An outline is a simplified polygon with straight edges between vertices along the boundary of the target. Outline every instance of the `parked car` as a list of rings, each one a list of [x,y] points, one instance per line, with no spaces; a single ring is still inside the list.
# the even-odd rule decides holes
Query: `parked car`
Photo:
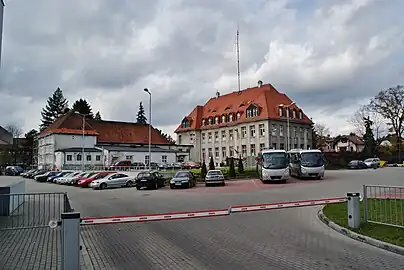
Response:
[[[72,171],[63,171],[61,172],[60,172],[53,176],[51,176],[47,178],[47,182],[52,182],[56,179],[67,175],[73,173]]]
[[[364,162],[367,166],[369,168],[379,168],[380,166],[380,159],[378,158],[369,158],[364,161]]]
[[[90,176],[90,177],[80,179],[78,182],[78,186],[85,188],[90,186],[89,185],[89,184],[94,181],[105,177],[106,176],[117,172],[106,171],[108,172],[99,172],[95,174]]]
[[[83,172],[71,178],[67,181],[66,182],[67,185],[77,185],[78,181],[82,179],[84,179],[90,177],[96,173],[94,172]]]
[[[162,174],[156,171],[151,171],[153,172],[141,172],[137,175],[136,182],[136,187],[139,191],[142,188],[157,189],[165,186],[165,180]]]
[[[25,178],[30,174],[36,171],[38,169],[32,169],[30,170],[29,170],[20,174],[20,176],[24,177]]]
[[[123,161],[119,161],[108,167],[110,168],[107,169],[112,170],[129,170],[132,166],[132,162],[129,160],[125,160]]]
[[[37,171],[38,173],[39,169],[34,169],[32,170],[31,170],[23,174],[23,177],[26,178],[31,178],[33,174],[34,175]]]
[[[183,165],[183,168],[186,169],[190,170],[193,169],[199,169],[201,168],[201,164],[198,162],[189,161],[187,163],[186,161]]]
[[[173,189],[179,187],[184,187],[191,188],[195,186],[196,186],[196,180],[192,172],[188,171],[178,171],[170,181],[170,188]]]
[[[43,173],[45,174],[40,174],[35,176],[34,179],[35,180],[38,182],[46,182],[48,178],[49,177],[57,175],[60,172],[56,171],[51,171],[47,172]]]
[[[61,184],[65,184],[79,175],[83,173],[84,172],[78,171],[80,172],[74,172],[70,174],[68,174],[62,177],[57,178],[53,180],[56,183]]]
[[[18,176],[22,173],[24,172],[23,168],[19,166],[7,166],[5,170],[5,175],[12,176]]]
[[[211,185],[214,184],[219,184],[224,186],[225,184],[225,178],[221,170],[209,170],[206,175],[205,180],[205,186]]]
[[[30,174],[29,178],[34,179],[35,177],[35,176],[46,173],[48,170],[41,169],[34,172],[35,173]]]
[[[112,173],[114,174],[106,175],[102,178],[95,180],[90,183],[90,187],[94,189],[103,189],[115,187],[131,187],[133,186],[135,181],[134,177],[128,175],[123,173]]]
[[[348,168],[351,169],[365,169],[369,167],[364,163],[366,162],[359,160],[353,160],[348,163]]]
[[[136,162],[132,163],[132,168],[133,166],[134,170],[143,170],[147,167],[146,166],[144,163],[140,162]]]

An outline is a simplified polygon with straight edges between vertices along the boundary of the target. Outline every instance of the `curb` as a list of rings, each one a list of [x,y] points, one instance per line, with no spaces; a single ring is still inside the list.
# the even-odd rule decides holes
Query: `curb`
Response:
[[[366,236],[356,233],[343,227],[339,225],[338,225],[326,217],[323,212],[323,208],[326,206],[322,206],[319,211],[318,210],[317,216],[323,223],[332,229],[348,237],[353,239],[370,245],[376,247],[401,255],[404,255],[404,248],[399,246],[398,246],[385,242]]]

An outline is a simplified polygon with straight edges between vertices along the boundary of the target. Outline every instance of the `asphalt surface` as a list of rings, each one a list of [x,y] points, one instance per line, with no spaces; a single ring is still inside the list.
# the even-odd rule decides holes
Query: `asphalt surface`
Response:
[[[82,234],[87,250],[95,269],[311,269],[404,269],[404,257],[356,241],[341,235],[325,226],[316,217],[317,207],[277,210],[262,212],[234,214],[230,216],[202,219],[102,225],[90,225],[82,228]],[[239,205],[314,199],[345,196],[347,192],[361,192],[363,184],[377,184],[404,185],[402,175],[404,168],[386,168],[377,170],[355,171],[328,171],[326,179],[321,181],[295,181],[288,185],[276,185],[264,186],[258,181],[250,181],[250,185],[243,187],[230,183],[225,187],[214,187],[207,189],[199,187],[192,191],[163,189],[154,191],[138,191],[133,188],[126,188],[100,191],[40,183],[27,180],[28,191],[52,192],[57,191],[68,192],[73,207],[85,217],[111,216],[227,208],[232,205]]]

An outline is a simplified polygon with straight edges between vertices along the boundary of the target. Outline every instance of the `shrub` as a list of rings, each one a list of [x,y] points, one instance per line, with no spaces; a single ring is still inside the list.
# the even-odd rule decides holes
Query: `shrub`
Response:
[[[201,179],[205,179],[207,173],[207,169],[205,161],[203,161],[201,169],[199,174],[200,174]]]
[[[209,166],[209,170],[215,170],[215,167],[213,157],[210,158]]]
[[[244,167],[243,162],[241,157],[240,156],[238,163],[238,172],[239,174],[243,174],[244,172]]]
[[[228,172],[229,177],[235,177],[236,175],[235,167],[234,163],[234,159],[232,157],[230,160],[230,164]]]

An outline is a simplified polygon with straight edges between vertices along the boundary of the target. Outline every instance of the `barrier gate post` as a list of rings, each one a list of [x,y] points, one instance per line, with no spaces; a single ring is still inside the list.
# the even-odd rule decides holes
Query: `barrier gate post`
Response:
[[[71,212],[67,213],[61,213],[62,237],[62,270],[80,270],[80,212]]]
[[[360,217],[361,219],[360,210],[360,193],[347,193],[347,197],[348,203],[347,202],[348,210],[348,225],[350,228],[354,228],[356,229],[360,227]]]

